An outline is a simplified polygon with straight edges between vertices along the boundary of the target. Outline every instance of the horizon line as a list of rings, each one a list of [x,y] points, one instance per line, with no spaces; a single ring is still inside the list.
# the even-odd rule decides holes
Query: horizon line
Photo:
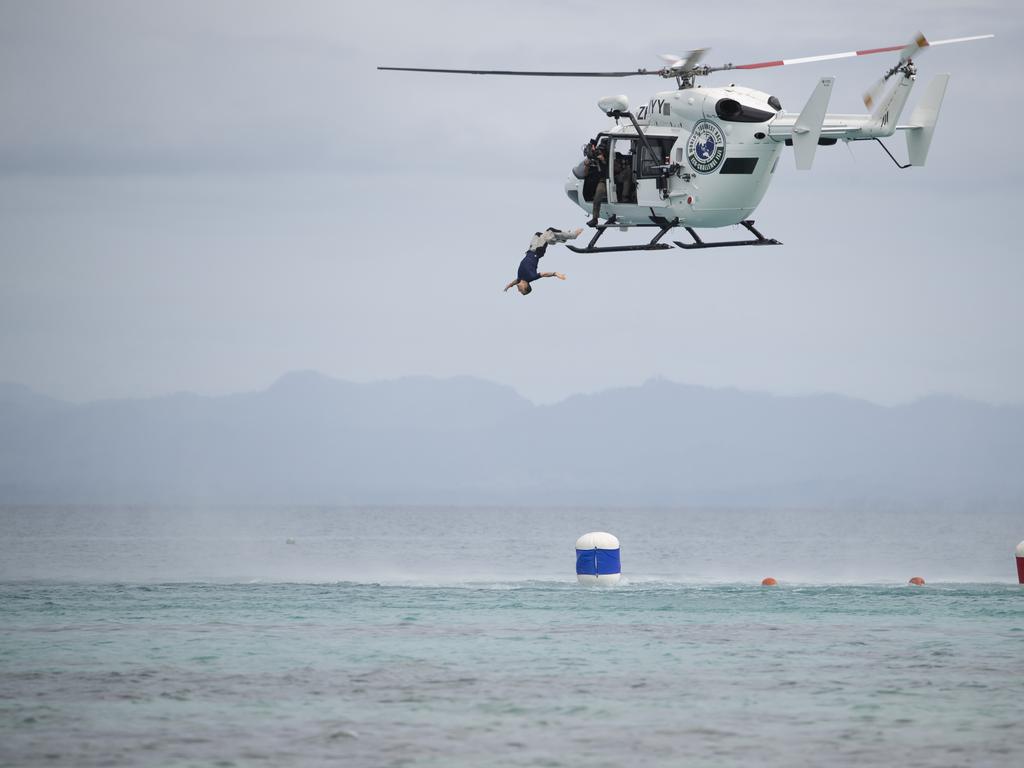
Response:
[[[1024,401],[993,401],[947,392],[929,392],[892,402],[883,402],[866,397],[826,390],[795,392],[783,392],[728,385],[697,384],[673,379],[662,375],[650,375],[638,384],[612,385],[588,391],[577,391],[550,401],[538,401],[524,395],[513,385],[472,374],[433,375],[416,373],[368,379],[342,378],[313,369],[294,369],[282,373],[266,385],[226,392],[212,393],[182,389],[146,395],[117,395],[80,399],[72,399],[56,396],[23,382],[9,379],[0,379],[0,388],[11,387],[24,390],[31,395],[66,405],[79,406],[101,403],[158,400],[179,397],[193,397],[211,400],[267,393],[287,379],[302,376],[314,377],[337,384],[367,387],[413,380],[440,382],[451,382],[462,379],[511,390],[519,397],[536,407],[550,407],[578,397],[588,397],[613,392],[638,389],[655,384],[663,384],[712,392],[730,392],[743,395],[764,396],[785,399],[802,399],[828,397],[864,403],[887,409],[912,405],[926,400],[939,399],[953,400],[995,407],[1024,408]]]

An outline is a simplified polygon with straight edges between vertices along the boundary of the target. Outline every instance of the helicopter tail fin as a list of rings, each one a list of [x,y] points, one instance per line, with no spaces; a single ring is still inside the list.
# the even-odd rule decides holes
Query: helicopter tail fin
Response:
[[[878,101],[865,123],[861,128],[861,133],[866,137],[878,137],[883,138],[893,135],[897,128],[897,123],[909,97],[915,81],[911,77],[902,76],[892,87],[885,98]]]
[[[793,126],[792,137],[796,167],[801,170],[809,170],[812,166],[822,127],[826,114],[834,78],[827,77],[821,79]]]
[[[910,126],[906,133],[906,137],[909,161],[912,166],[924,166],[934,130],[949,79],[949,74],[940,74],[930,81],[925,91],[924,95],[915,107],[910,119]]]

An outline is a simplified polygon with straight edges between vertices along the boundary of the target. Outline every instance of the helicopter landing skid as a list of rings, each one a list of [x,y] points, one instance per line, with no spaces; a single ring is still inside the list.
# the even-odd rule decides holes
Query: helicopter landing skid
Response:
[[[679,224],[678,218],[671,221],[662,220],[658,223],[649,225],[630,225],[634,226],[659,226],[659,231],[648,243],[638,245],[596,246],[597,242],[607,229],[616,226],[617,216],[613,214],[604,224],[598,224],[595,228],[596,232],[586,247],[566,246],[571,250],[577,253],[596,253],[638,251],[651,251],[669,249],[673,246],[669,244],[658,242],[662,237]]]
[[[684,227],[695,242],[691,243],[683,243],[679,241],[674,241],[675,245],[684,249],[696,249],[720,247],[774,245],[783,245],[778,239],[764,237],[754,226],[754,220],[744,220],[739,223],[756,237],[755,239],[717,242],[704,242],[692,227]]]

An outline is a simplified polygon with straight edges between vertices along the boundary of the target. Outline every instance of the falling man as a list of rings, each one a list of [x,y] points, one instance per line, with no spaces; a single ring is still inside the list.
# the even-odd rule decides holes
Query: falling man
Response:
[[[550,227],[542,232],[536,232],[531,239],[529,249],[520,263],[517,278],[505,285],[504,292],[515,286],[524,297],[532,291],[530,283],[537,279],[549,277],[556,277],[563,281],[567,278],[563,273],[553,272],[542,273],[538,271],[539,261],[545,254],[547,246],[553,243],[560,243],[577,238],[583,229],[579,229],[569,232]]]

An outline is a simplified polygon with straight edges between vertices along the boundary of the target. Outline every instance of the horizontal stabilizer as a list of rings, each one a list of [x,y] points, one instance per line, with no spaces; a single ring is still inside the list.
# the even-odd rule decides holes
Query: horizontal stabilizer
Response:
[[[906,138],[910,165],[915,166],[924,166],[939,113],[949,79],[950,74],[940,74],[930,81],[921,100],[916,106],[910,118],[910,129],[906,131]]]
[[[822,78],[793,126],[792,133],[792,138],[797,169],[806,170],[811,169],[829,102],[834,78]]]

